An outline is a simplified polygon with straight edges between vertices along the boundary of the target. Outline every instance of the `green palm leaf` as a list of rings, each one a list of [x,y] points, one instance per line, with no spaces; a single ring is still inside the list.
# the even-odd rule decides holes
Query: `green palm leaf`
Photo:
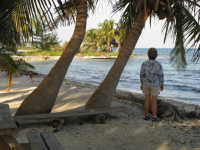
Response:
[[[12,18],[13,21],[16,26],[17,33],[18,32],[23,34],[24,39],[28,39],[32,34],[33,28],[33,22],[40,20],[44,23],[46,21],[50,29],[52,29],[56,27],[54,16],[54,10],[57,14],[61,15],[57,9],[58,5],[59,4],[55,4],[54,0],[7,0],[1,0],[0,5],[0,19],[2,22],[7,20],[8,18]]]
[[[173,20],[169,21],[170,20],[166,20],[164,27],[165,29],[165,34],[167,35],[172,34],[173,37],[175,42],[175,46],[171,54],[171,62],[177,66],[178,68],[182,68],[186,67],[185,48],[186,47],[194,50],[193,57],[192,61],[198,61],[198,57],[200,57],[200,55],[198,55],[200,46],[200,29],[199,18],[195,17],[197,13],[198,11],[199,13],[199,8],[198,4],[195,8],[194,3],[188,2],[188,3],[181,1],[183,2],[175,2],[173,5],[172,10]],[[164,41],[165,43],[165,38]]]
[[[120,20],[120,25],[127,29],[127,30],[131,29],[132,26],[134,22],[134,20],[137,14],[141,9],[139,6],[138,8],[139,2],[135,0],[121,0],[120,2],[120,0],[116,2],[113,7],[113,13],[115,13],[119,11],[122,11],[123,12],[121,17]]]

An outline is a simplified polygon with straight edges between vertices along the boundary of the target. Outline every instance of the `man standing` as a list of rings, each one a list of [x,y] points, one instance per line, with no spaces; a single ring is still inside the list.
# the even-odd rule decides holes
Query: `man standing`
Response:
[[[151,120],[156,121],[157,121],[157,97],[164,88],[164,77],[163,70],[161,64],[157,61],[156,60],[157,54],[157,50],[154,48],[150,48],[148,51],[148,58],[150,59],[144,62],[143,63],[140,72],[141,89],[145,95],[145,120],[149,120],[150,119],[149,114],[149,101],[151,98],[152,105],[151,105],[152,107],[153,119]]]

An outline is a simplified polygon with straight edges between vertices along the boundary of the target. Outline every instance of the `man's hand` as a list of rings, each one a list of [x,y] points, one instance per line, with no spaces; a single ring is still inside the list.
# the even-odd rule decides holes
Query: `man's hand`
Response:
[[[160,90],[163,91],[164,89],[164,85],[165,84],[161,83]]]

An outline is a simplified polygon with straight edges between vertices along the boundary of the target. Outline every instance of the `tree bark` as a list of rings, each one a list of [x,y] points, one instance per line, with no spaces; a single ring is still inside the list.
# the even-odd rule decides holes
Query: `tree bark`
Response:
[[[56,100],[57,95],[59,91],[59,89],[65,77],[65,75],[71,63],[73,58],[78,51],[79,49],[85,34],[87,17],[87,4],[85,0],[80,0],[78,5],[77,6],[77,13],[75,30],[71,39],[67,46],[66,46],[62,55],[55,65],[51,70],[49,73],[40,84],[23,102],[17,111],[15,115],[17,116],[22,115],[30,114],[49,113],[51,110]]]
[[[133,25],[131,29],[128,33],[124,41],[123,42],[119,51],[119,54],[113,66],[112,67],[104,80],[93,94],[87,103],[85,107],[85,109],[89,109],[106,107],[110,107],[112,99],[113,94],[115,91],[120,78],[121,74],[122,73],[124,68],[127,63],[130,56],[131,55],[140,36],[144,27],[147,17],[144,16],[144,12],[142,11],[141,11],[136,18],[135,22]]]
[[[10,90],[12,83],[12,72],[10,71],[8,71],[8,84],[6,88],[6,91],[10,91]]]

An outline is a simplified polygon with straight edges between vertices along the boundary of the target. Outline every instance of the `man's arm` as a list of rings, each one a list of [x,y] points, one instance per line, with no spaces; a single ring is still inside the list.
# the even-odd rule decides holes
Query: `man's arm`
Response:
[[[144,66],[144,62],[141,67],[140,73],[140,77],[141,87],[140,87],[142,91],[143,89],[143,82],[145,75]]]
[[[164,75],[163,70],[161,64],[160,67],[161,65],[160,70],[160,75],[159,73],[161,85],[160,86],[160,90],[163,91],[164,89]]]

